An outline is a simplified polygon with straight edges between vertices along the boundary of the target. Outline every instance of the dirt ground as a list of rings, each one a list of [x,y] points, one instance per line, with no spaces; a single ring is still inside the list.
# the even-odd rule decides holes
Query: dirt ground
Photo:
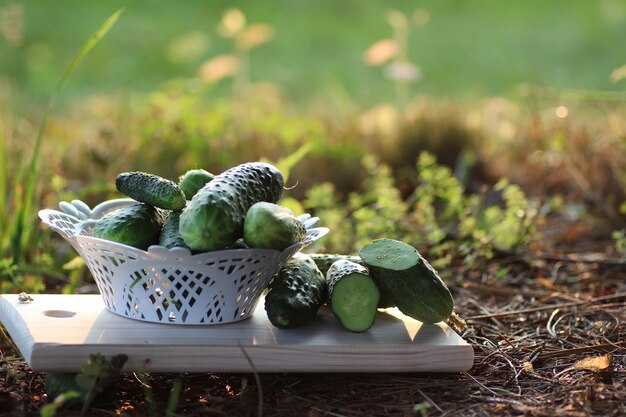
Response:
[[[462,279],[449,283],[455,298],[457,313],[461,320],[451,323],[475,350],[474,366],[468,372],[444,374],[153,374],[143,381],[135,374],[123,374],[113,389],[109,389],[85,414],[95,416],[163,416],[172,388],[178,383],[182,387],[174,415],[207,416],[401,416],[626,416],[626,262],[607,256],[602,242],[594,242],[586,251],[562,256],[558,250],[549,253],[531,253],[493,260],[485,269],[464,274]],[[46,394],[43,373],[32,372],[15,351],[8,338],[2,337],[0,369],[0,416],[38,416],[43,405],[52,401]],[[60,411],[56,415],[80,415],[80,408]],[[504,268],[509,272],[502,278],[495,278],[495,272]]]

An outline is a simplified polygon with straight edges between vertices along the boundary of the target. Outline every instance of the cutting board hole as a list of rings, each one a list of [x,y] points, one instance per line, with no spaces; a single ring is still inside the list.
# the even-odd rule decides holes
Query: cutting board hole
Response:
[[[76,312],[69,311],[63,310],[47,310],[43,312],[44,315],[48,317],[59,318],[67,318],[72,317],[76,315]]]

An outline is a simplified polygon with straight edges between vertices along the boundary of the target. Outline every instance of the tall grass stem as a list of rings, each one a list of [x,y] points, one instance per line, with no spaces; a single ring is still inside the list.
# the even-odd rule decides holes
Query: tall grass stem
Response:
[[[7,165],[8,161],[7,154],[6,140],[3,121],[0,118],[0,222],[2,222],[0,226],[0,248],[5,247],[5,241],[7,230],[6,225],[8,224],[7,207],[8,177],[8,169]]]
[[[174,417],[179,400],[182,389],[182,381],[180,377],[175,380],[175,381],[172,387],[165,411],[165,417]]]
[[[16,214],[14,226],[11,236],[11,246],[14,262],[21,262],[27,245],[31,238],[33,228],[31,219],[36,190],[38,165],[42,141],[47,128],[50,116],[55,105],[57,97],[80,63],[108,32],[117,21],[124,10],[118,8],[84,44],[65,70],[50,97],[37,133],[32,155],[29,162],[25,181],[22,177],[24,172],[21,172],[16,183],[23,191],[23,195],[15,196],[22,201],[16,201]]]

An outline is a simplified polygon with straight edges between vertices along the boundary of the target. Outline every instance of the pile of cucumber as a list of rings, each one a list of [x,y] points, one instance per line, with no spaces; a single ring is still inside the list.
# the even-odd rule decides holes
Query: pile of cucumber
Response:
[[[107,214],[97,221],[92,232],[92,236],[144,249],[157,244],[168,248],[185,247],[197,253],[235,247],[246,247],[282,250],[305,239],[306,231],[304,223],[298,219],[292,211],[276,204],[282,194],[284,182],[281,172],[270,164],[259,162],[249,162],[234,167],[218,175],[214,175],[202,169],[190,170],[180,177],[178,183],[149,173],[141,172],[125,172],[118,175],[115,182],[118,191],[137,202]]]
[[[265,308],[272,325],[281,328],[292,328],[302,326],[311,320],[323,304],[327,303],[344,328],[353,332],[364,332],[374,324],[378,308],[396,306],[403,314],[425,323],[436,323],[447,319],[453,312],[454,303],[449,289],[429,263],[411,245],[392,239],[377,239],[364,246],[356,256],[317,254],[294,256],[278,273],[269,287],[265,302]]]
[[[281,250],[306,239],[305,225],[292,211],[277,204],[284,188],[284,177],[276,167],[263,162],[249,162],[234,167],[218,175],[199,169],[188,171],[175,182],[146,172],[124,172],[116,177],[116,189],[136,202],[107,214],[97,221],[91,235],[143,249],[156,244],[169,248],[186,247],[195,253],[238,247],[265,248]],[[357,256],[314,254],[297,254],[287,261],[271,282],[265,300],[265,309],[272,324],[280,328],[293,328],[303,326],[316,316],[320,306],[327,304],[345,329],[355,332],[367,331],[374,323],[378,308],[395,306],[406,315],[425,323],[434,323],[447,319],[453,312],[453,300],[449,289],[429,263],[410,245],[393,239],[377,239],[364,246]]]

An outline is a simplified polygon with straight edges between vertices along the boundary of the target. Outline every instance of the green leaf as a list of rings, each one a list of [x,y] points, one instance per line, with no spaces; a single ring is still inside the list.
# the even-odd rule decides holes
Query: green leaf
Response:
[[[311,142],[307,142],[295,151],[289,155],[274,164],[280,171],[283,175],[285,183],[287,183],[290,174],[294,167],[313,149],[313,145]]]
[[[65,270],[66,270],[70,271],[83,268],[85,265],[85,263],[81,256],[76,256],[61,267]]]
[[[114,384],[118,377],[121,369],[128,358],[127,356],[122,354],[114,356],[109,360],[104,356],[99,354],[90,355],[86,363],[81,367],[81,371],[76,376],[76,382],[80,389],[84,394],[84,400],[82,412],[84,414],[94,399],[112,385]]]
[[[54,417],[59,409],[68,403],[72,402],[72,400],[76,400],[80,398],[80,394],[75,391],[68,391],[61,394],[56,397],[53,402],[45,405],[41,408],[40,413],[40,417]]]
[[[165,412],[165,417],[174,417],[176,409],[179,401],[180,395],[182,388],[182,382],[179,377],[174,383],[170,392],[170,396],[169,396]]]

